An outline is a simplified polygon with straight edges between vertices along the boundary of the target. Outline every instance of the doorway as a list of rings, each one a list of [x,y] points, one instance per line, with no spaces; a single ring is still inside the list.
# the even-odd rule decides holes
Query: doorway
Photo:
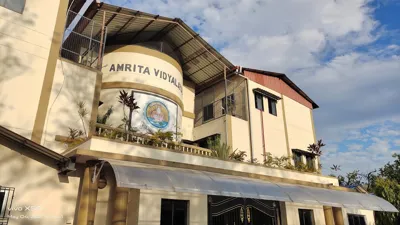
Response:
[[[279,202],[246,198],[241,198],[218,196],[208,196],[208,212],[209,216],[208,223],[210,225],[227,225],[225,224],[234,225],[279,225]]]

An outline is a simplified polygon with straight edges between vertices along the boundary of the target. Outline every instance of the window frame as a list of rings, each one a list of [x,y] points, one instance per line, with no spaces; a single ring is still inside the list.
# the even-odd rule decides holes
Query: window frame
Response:
[[[314,169],[315,167],[315,156],[309,155],[304,155],[306,160],[306,166],[310,169]],[[312,159],[309,161],[311,162],[310,164],[308,159]]]
[[[175,206],[178,203],[184,205],[185,210],[184,211],[185,215],[184,222],[185,224],[183,225],[188,225],[189,223],[189,218],[190,204],[189,200],[185,200],[169,199],[162,198],[161,200],[160,219],[160,225],[162,225],[163,219],[163,206],[167,205],[168,203],[171,207],[171,224],[175,224],[174,216]]]
[[[21,14],[23,14],[23,13],[25,9],[26,4],[26,0],[4,0],[4,2],[2,3],[0,3],[0,7],[3,7],[14,12]],[[9,1],[21,1],[22,6],[21,11],[18,11],[13,8],[9,8],[12,6],[6,4],[10,4]]]
[[[300,208],[298,209],[299,219],[300,225],[315,225],[315,222],[314,213],[312,209],[306,209]],[[300,212],[310,212],[310,216],[311,216],[310,220],[311,224],[310,224],[301,223],[304,222],[304,218],[303,221],[302,220],[302,215],[303,215],[305,214]]]
[[[212,102],[211,104],[209,104],[205,106],[203,106],[203,122],[206,122],[210,120],[214,119],[215,115],[214,114],[214,106]],[[209,106],[211,109],[211,117],[208,117],[209,115],[209,109],[210,111]],[[207,114],[207,118],[206,117]]]
[[[277,116],[277,100],[270,98],[268,98],[268,106],[269,114],[276,116]],[[273,110],[274,108],[274,112]]]
[[[254,91],[255,106],[255,108],[261,111],[264,111],[264,96],[262,94],[255,92]],[[257,101],[258,97],[257,99],[258,96],[261,100],[261,109],[259,106]]]
[[[348,220],[349,225],[364,225],[368,224],[366,222],[365,215],[357,214],[347,214]],[[363,221],[363,223],[359,220],[358,222],[357,220],[358,224],[356,224],[354,220],[355,218],[360,219],[364,220]],[[352,222],[350,222],[351,220],[352,217]]]

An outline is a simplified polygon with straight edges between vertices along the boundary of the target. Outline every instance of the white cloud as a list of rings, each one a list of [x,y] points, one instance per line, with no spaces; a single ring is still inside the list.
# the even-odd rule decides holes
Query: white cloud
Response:
[[[363,145],[359,144],[351,144],[347,146],[348,148],[348,150],[353,151],[358,151],[362,149],[363,147]]]
[[[400,147],[400,139],[396,140],[393,141],[393,142],[395,146]]]

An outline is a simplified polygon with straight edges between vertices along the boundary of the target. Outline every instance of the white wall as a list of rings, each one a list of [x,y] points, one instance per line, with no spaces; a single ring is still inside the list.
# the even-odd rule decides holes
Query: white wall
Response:
[[[91,115],[96,83],[97,72],[75,64],[68,61],[65,61],[58,59],[51,92],[44,128],[44,132],[41,144],[57,152],[61,152],[67,148],[65,144],[55,141],[55,136],[58,135],[68,136],[69,128],[78,129],[83,131],[85,129],[88,134],[89,130],[89,123]],[[87,115],[84,119],[84,126],[79,116],[77,103],[80,101],[84,103],[87,111]]]
[[[249,93],[250,107],[253,141],[253,147],[254,157],[261,161],[263,160],[263,143],[262,138],[264,138],[265,143],[265,149],[266,153],[270,153],[274,156],[287,156],[288,154],[286,142],[285,127],[283,117],[282,105],[282,101],[278,100],[276,105],[277,111],[277,116],[270,114],[268,110],[268,99],[264,97],[264,110],[261,114],[260,112],[261,111],[255,108],[255,100],[253,89],[256,88],[260,88],[280,97],[281,94],[252,81],[248,79],[249,85]],[[262,125],[264,126],[264,137],[262,135]],[[263,120],[263,125],[261,119],[262,114]],[[301,120],[301,117],[297,118]]]
[[[9,225],[34,225],[47,224],[58,225],[73,224],[79,185],[79,178],[75,177],[69,177],[69,183],[61,183],[58,178],[56,170],[11,150],[0,145],[0,153],[1,157],[0,162],[0,186],[11,187],[16,188],[12,205],[13,208],[23,207],[21,211],[16,210],[11,212],[12,217],[18,217],[19,219],[10,218]],[[24,206],[36,206],[38,210],[26,210]],[[22,218],[20,217],[37,217],[42,215],[42,218]]]
[[[285,225],[300,225],[300,222],[298,210],[301,209],[308,209],[313,210],[314,220],[314,224],[317,225],[325,225],[325,220],[324,211],[322,206],[314,205],[308,205],[296,203],[289,202],[285,202],[286,210],[286,214],[287,224],[282,224]]]
[[[183,193],[168,192],[162,191],[140,190],[139,222],[139,225],[160,225],[161,205],[161,199],[185,200],[189,201],[189,206],[188,215],[189,219],[188,224],[193,225],[203,225],[207,224],[208,219],[207,204],[207,195]]]
[[[225,126],[226,120],[225,122],[226,118],[227,117],[223,116],[219,118],[212,120],[203,124],[199,126],[194,127],[193,132],[193,138],[194,140],[198,140],[215,134],[220,134],[221,139],[221,143],[225,143],[226,139],[225,132],[226,134],[226,124]]]
[[[349,225],[348,216],[348,214],[351,214],[364,215],[365,220],[366,224],[367,225],[375,225],[375,223],[374,212],[370,210],[352,209],[348,208],[344,209],[344,207],[342,210],[344,222],[344,225]]]
[[[27,0],[23,14],[17,13],[0,6],[0,125],[4,126],[28,138],[31,137],[37,110],[44,77],[55,25],[60,0]]]

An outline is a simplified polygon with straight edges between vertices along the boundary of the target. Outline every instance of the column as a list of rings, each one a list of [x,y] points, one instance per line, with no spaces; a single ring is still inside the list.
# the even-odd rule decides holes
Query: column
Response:
[[[332,207],[324,206],[323,207],[324,212],[325,220],[326,225],[335,225],[333,213]]]
[[[85,168],[82,178],[81,176],[81,183],[79,191],[79,203],[77,215],[77,225],[94,225],[94,220],[97,201],[98,188],[97,185],[97,180],[92,184],[92,179],[94,171],[94,167],[89,167],[89,166]]]
[[[343,209],[336,207],[331,208],[333,209],[333,213],[335,224],[336,225],[344,225],[344,222],[342,210]]]
[[[129,189],[127,188],[116,187],[115,192],[114,208],[112,218],[112,225],[126,225],[127,223],[127,210],[129,193]]]

